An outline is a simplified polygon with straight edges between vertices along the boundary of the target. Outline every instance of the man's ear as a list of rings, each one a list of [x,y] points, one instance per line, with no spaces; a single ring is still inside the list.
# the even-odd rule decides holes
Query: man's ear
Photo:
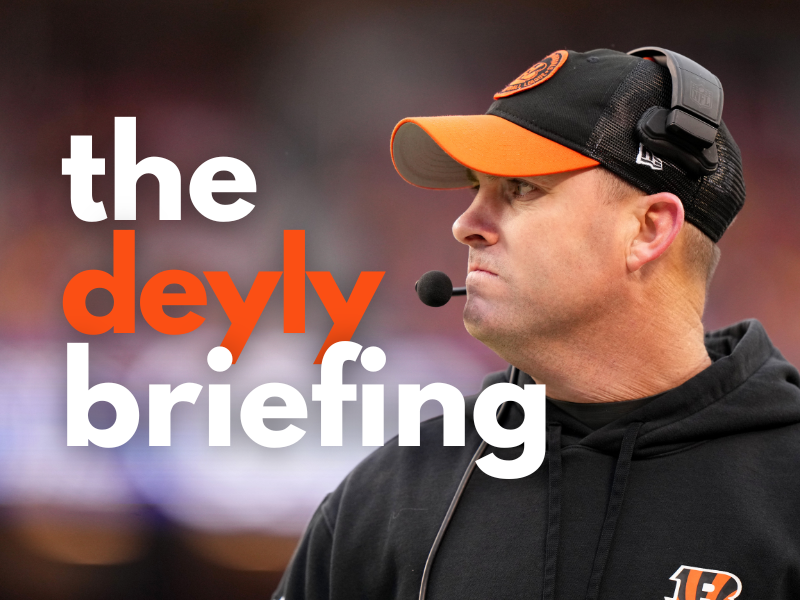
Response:
[[[682,228],[684,221],[684,210],[681,200],[672,193],[662,192],[657,194],[641,197],[636,200],[634,209],[640,225],[637,234],[631,241],[627,257],[627,267],[630,272],[635,272],[645,265],[661,256],[671,245]]]

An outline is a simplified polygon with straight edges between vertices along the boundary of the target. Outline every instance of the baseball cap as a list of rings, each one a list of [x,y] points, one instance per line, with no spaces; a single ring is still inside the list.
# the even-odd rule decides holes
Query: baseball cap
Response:
[[[701,173],[644,145],[636,127],[643,115],[654,107],[671,108],[672,79],[668,68],[654,61],[603,48],[583,53],[562,49],[545,57],[493,96],[495,100],[484,115],[405,118],[392,132],[391,148],[393,164],[400,175],[411,184],[429,189],[457,189],[471,186],[468,169],[501,177],[527,177],[566,172],[600,165],[646,193],[672,192],[683,201],[686,220],[696,226],[716,243],[744,204],[745,192],[740,151],[723,121],[714,138],[718,158],[715,168]]]

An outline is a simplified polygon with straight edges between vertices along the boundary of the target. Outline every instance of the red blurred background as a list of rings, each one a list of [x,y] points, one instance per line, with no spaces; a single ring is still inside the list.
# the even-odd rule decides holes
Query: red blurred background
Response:
[[[307,286],[307,334],[283,334],[280,290],[268,305],[237,365],[221,375],[209,371],[204,356],[220,342],[229,323],[212,293],[207,306],[194,309],[207,320],[195,333],[171,338],[155,332],[139,317],[136,334],[81,335],[69,327],[60,306],[69,279],[83,269],[112,269],[112,230],[136,229],[137,291],[155,273],[168,269],[229,271],[240,291],[248,289],[258,270],[281,270],[283,229],[305,229],[307,269],[331,271],[346,296],[361,270],[387,271],[353,341],[385,349],[388,366],[376,375],[348,366],[346,381],[385,383],[390,408],[399,383],[449,382],[467,393],[477,390],[484,372],[504,365],[463,331],[457,302],[435,312],[416,301],[411,285],[421,273],[435,268],[463,278],[466,254],[449,230],[468,199],[467,192],[432,193],[410,187],[395,174],[388,153],[389,133],[405,116],[483,113],[494,92],[552,50],[660,45],[688,55],[718,75],[725,86],[725,120],[742,149],[748,193],[744,210],[720,243],[723,253],[705,317],[707,329],[756,316],[788,359],[800,363],[800,318],[795,308],[800,291],[800,168],[800,88],[798,10],[791,2],[626,3],[613,1],[380,2],[369,0],[329,3],[33,0],[0,4],[0,565],[0,595],[4,598],[264,598],[272,591],[313,508],[370,449],[361,447],[359,407],[346,407],[344,446],[320,449],[318,407],[310,401],[303,442],[283,450],[262,449],[244,435],[236,417],[231,448],[208,448],[207,396],[173,411],[173,446],[153,449],[147,445],[146,387],[151,383],[231,383],[234,405],[261,382],[280,381],[294,386],[308,398],[320,372],[311,364],[331,322],[311,286]],[[163,156],[180,167],[183,184],[183,220],[158,221],[156,179],[146,175],[139,184],[137,221],[84,223],[70,211],[69,178],[61,175],[61,159],[70,156],[70,135],[92,135],[94,156],[106,158],[106,176],[94,176],[94,195],[112,215],[114,116],[137,117],[137,156]],[[89,341],[91,384],[109,380],[126,385],[138,399],[143,415],[135,438],[118,449],[66,447],[66,343]],[[188,201],[188,181],[198,165],[215,156],[233,156],[249,164],[258,181],[254,212],[237,223],[214,223],[199,215]],[[97,426],[110,425],[114,413],[99,403],[89,415]],[[99,314],[111,308],[111,297],[95,291],[89,305]],[[387,408],[387,437],[396,430],[396,419]]]

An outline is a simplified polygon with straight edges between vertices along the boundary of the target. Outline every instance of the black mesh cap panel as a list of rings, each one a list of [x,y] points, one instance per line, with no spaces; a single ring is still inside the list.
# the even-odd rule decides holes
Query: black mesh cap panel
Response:
[[[586,154],[597,160],[606,168],[628,182],[650,194],[664,191],[673,193],[680,198],[684,205],[686,220],[696,226],[716,243],[744,204],[745,194],[740,152],[724,123],[720,126],[716,139],[719,161],[716,171],[711,175],[695,178],[681,167],[662,158],[662,170],[653,170],[648,165],[637,164],[636,159],[639,152],[639,140],[636,133],[636,124],[644,112],[652,106],[670,107],[671,79],[668,69],[650,61],[641,60],[616,91],[598,120],[586,146]]]
[[[746,194],[740,151],[724,122],[720,126],[716,139],[718,149],[719,161],[718,169],[711,175],[704,177],[703,182],[694,199],[693,208],[694,220],[689,220],[703,231],[716,243],[741,209],[744,203]]]

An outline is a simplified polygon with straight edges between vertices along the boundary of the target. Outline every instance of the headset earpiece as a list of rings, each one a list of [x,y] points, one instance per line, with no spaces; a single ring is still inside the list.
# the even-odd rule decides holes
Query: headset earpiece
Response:
[[[658,47],[642,47],[627,53],[631,55],[650,59],[669,68],[672,81],[671,108],[652,107],[645,112],[637,124],[637,133],[643,145],[652,152],[680,165],[696,176],[709,175],[717,169],[718,157],[715,140],[721,121],[724,98],[722,86],[718,78],[699,64],[678,53]]]

